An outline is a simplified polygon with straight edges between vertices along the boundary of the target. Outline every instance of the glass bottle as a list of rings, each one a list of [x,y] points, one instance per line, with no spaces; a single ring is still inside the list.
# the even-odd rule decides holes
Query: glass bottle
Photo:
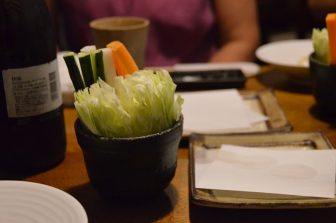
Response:
[[[51,21],[46,4],[44,0],[0,0],[0,66],[1,70],[0,85],[0,165],[1,171],[7,170],[32,171],[45,169],[55,165],[64,159],[66,143],[61,90],[56,55],[56,48]]]

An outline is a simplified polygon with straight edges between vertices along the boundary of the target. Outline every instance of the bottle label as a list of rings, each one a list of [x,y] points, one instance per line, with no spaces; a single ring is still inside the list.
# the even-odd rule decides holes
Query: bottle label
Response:
[[[2,74],[7,106],[8,117],[13,118],[18,118],[34,116],[49,112],[61,106],[62,102],[62,97],[58,70],[57,59],[45,64],[23,68],[3,70]]]

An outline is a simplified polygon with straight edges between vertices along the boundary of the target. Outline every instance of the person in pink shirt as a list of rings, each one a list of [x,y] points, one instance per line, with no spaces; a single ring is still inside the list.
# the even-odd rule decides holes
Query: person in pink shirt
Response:
[[[170,66],[177,63],[206,62],[248,61],[254,59],[254,52],[259,43],[259,29],[258,25],[256,4],[255,0],[87,0],[83,1],[65,0],[59,0],[57,6],[53,0],[47,0],[52,14],[59,13],[63,15],[64,27],[66,37],[70,50],[77,51],[82,47],[93,43],[93,39],[89,27],[89,22],[97,18],[111,16],[138,16],[148,18],[151,22],[149,31],[148,44],[146,51],[146,66]]]

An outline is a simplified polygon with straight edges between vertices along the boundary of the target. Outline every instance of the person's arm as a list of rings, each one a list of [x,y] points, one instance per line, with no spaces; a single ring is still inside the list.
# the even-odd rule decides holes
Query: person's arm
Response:
[[[215,7],[218,24],[219,27],[220,41],[221,46],[217,52],[211,57],[209,62],[241,61],[252,61],[255,57],[255,50],[259,44],[260,33],[257,12],[257,8],[255,0],[214,0]]]

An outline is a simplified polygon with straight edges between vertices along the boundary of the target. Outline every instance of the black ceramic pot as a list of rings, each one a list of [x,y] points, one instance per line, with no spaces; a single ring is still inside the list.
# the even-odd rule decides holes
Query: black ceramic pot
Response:
[[[316,59],[314,54],[311,54],[309,58],[309,66],[310,74],[312,81],[313,94],[315,98],[317,104],[319,108],[324,111],[329,111],[333,112],[336,111],[336,65],[330,65],[324,64],[320,62]]]
[[[100,194],[106,198],[138,198],[151,196],[157,194],[167,187],[175,174],[177,162],[177,151],[182,134],[183,124],[183,119],[181,115],[181,119],[171,128],[156,134],[141,137],[127,138],[113,138],[101,137],[93,134],[77,119],[75,123],[75,129],[78,142],[83,152],[86,166],[91,183]]]

